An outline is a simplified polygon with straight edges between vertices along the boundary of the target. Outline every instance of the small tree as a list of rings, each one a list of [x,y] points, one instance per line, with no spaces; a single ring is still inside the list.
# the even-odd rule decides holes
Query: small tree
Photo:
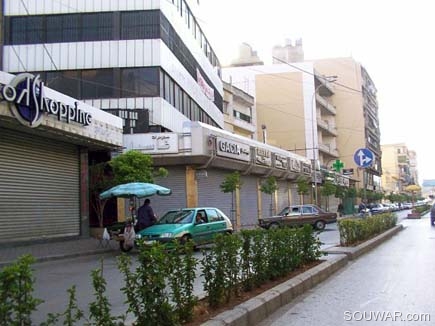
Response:
[[[113,158],[108,162],[100,163],[90,167],[90,185],[91,201],[97,215],[100,227],[104,227],[104,210],[107,200],[98,198],[100,193],[116,185],[132,182],[141,182],[154,183],[154,176],[159,176],[164,177],[168,175],[168,171],[164,168],[154,169],[152,158],[149,154],[145,154],[134,150],[130,150]]]
[[[240,178],[240,172],[236,171],[232,173],[227,175],[226,176],[224,180],[220,185],[220,188],[222,192],[227,193],[231,193],[231,214],[233,215],[234,210],[234,199],[235,193],[234,193],[236,190],[241,188],[242,184],[242,182]],[[234,216],[231,217],[234,221]]]
[[[276,183],[276,178],[272,176],[270,176],[261,184],[260,189],[261,192],[271,195],[270,214],[273,215],[273,195],[278,188],[277,181]]]
[[[309,193],[310,185],[309,180],[307,177],[299,176],[296,181],[297,183],[297,193],[300,195],[301,199],[301,204],[303,204],[304,203],[303,196],[308,194]]]
[[[98,222],[99,227],[103,227],[103,223],[104,209],[108,200],[103,200],[99,198],[99,194],[105,190],[110,188],[115,185],[112,170],[108,162],[102,162],[90,166],[89,171],[90,199],[91,205],[95,212],[97,216]]]
[[[326,197],[326,209],[328,212],[329,208],[329,196],[336,194],[336,185],[331,182],[330,180],[326,179],[324,183],[321,188],[321,194]]]

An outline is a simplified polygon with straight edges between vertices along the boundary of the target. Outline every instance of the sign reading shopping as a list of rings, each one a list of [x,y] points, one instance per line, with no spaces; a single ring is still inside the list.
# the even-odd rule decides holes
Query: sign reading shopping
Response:
[[[355,152],[354,156],[354,160],[357,165],[362,168],[366,168],[372,165],[374,159],[374,155],[372,151],[366,148],[360,148]]]
[[[0,97],[10,103],[10,109],[15,118],[28,127],[34,128],[40,125],[44,114],[56,116],[58,120],[68,123],[74,122],[86,126],[90,125],[92,121],[92,117],[90,113],[81,110],[78,106],[78,102],[76,100],[73,106],[48,98],[44,96],[44,83],[39,80],[39,76],[35,76],[28,73],[23,73],[15,76],[9,84],[3,85],[0,84]]]

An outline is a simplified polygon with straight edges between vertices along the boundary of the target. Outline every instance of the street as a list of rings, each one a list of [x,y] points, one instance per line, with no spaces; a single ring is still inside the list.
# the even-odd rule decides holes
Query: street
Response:
[[[290,304],[282,308],[259,324],[260,326],[301,325],[316,325],[329,326],[358,324],[363,325],[433,325],[435,318],[435,286],[432,275],[435,271],[434,251],[435,229],[430,226],[428,217],[419,220],[402,220],[405,229],[388,241],[354,261],[333,276],[299,297]]]
[[[88,303],[92,301],[93,295],[93,290],[91,278],[91,270],[101,267],[100,258],[104,258],[103,270],[107,285],[106,293],[112,305],[112,314],[117,315],[125,312],[126,308],[124,303],[125,298],[120,289],[124,284],[122,277],[118,270],[117,266],[116,259],[120,252],[116,249],[113,253],[104,255],[103,257],[93,256],[78,257],[78,258],[53,261],[38,263],[33,266],[35,271],[35,296],[44,300],[37,311],[33,316],[34,323],[39,323],[45,320],[48,313],[61,312],[65,310],[68,296],[66,290],[76,284],[76,290],[77,300],[81,309],[87,313],[88,309]],[[336,223],[326,225],[325,231],[319,234],[322,249],[335,246],[339,243],[339,235]],[[203,291],[202,286],[202,278],[199,276],[201,272],[198,267],[197,272],[198,276],[194,285],[194,290],[197,295]],[[398,212],[399,220],[406,216],[407,211]],[[202,258],[202,252],[196,252],[194,256],[198,259]],[[134,252],[131,256],[135,257]],[[111,244],[115,247],[115,243]]]

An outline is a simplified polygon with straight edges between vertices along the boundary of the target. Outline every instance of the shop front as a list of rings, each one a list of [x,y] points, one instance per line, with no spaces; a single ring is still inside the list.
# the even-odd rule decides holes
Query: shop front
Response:
[[[122,120],[114,116],[48,88],[37,77],[27,73],[16,75],[0,72],[0,159],[0,242],[36,241],[55,238],[89,235],[88,155],[92,151],[108,151],[119,150],[122,146]]]
[[[259,217],[274,213],[298,198],[294,185],[298,176],[303,175],[309,177],[311,173],[310,161],[306,158],[260,142],[253,140],[198,122],[186,124],[185,132],[181,134],[173,133],[165,133],[124,135],[124,143],[127,149],[134,149],[153,156],[154,165],[165,167],[170,172],[166,178],[155,179],[157,183],[172,189],[172,195],[168,197],[155,197],[151,199],[155,210],[158,215],[169,209],[199,206],[212,206],[220,208],[232,221],[236,228],[248,228],[256,226]],[[224,193],[220,186],[227,176],[236,171],[240,173],[241,187],[233,193]],[[272,195],[260,192],[260,185],[270,176],[274,176],[278,184],[278,191]]]

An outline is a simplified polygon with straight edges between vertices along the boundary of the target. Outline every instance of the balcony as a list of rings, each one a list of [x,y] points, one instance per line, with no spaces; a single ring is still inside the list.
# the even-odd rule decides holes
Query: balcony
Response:
[[[323,120],[319,119],[317,119],[317,123],[321,130],[331,135],[336,137],[337,135],[337,130],[335,126],[331,126],[328,121]]]
[[[318,94],[316,94],[316,103],[320,104],[320,106],[322,110],[323,113],[332,115],[336,115],[336,107],[331,104],[324,98]]]
[[[319,144],[319,151],[323,152],[324,153],[333,157],[338,158],[339,154],[337,150],[334,148],[332,148],[331,144]]]

